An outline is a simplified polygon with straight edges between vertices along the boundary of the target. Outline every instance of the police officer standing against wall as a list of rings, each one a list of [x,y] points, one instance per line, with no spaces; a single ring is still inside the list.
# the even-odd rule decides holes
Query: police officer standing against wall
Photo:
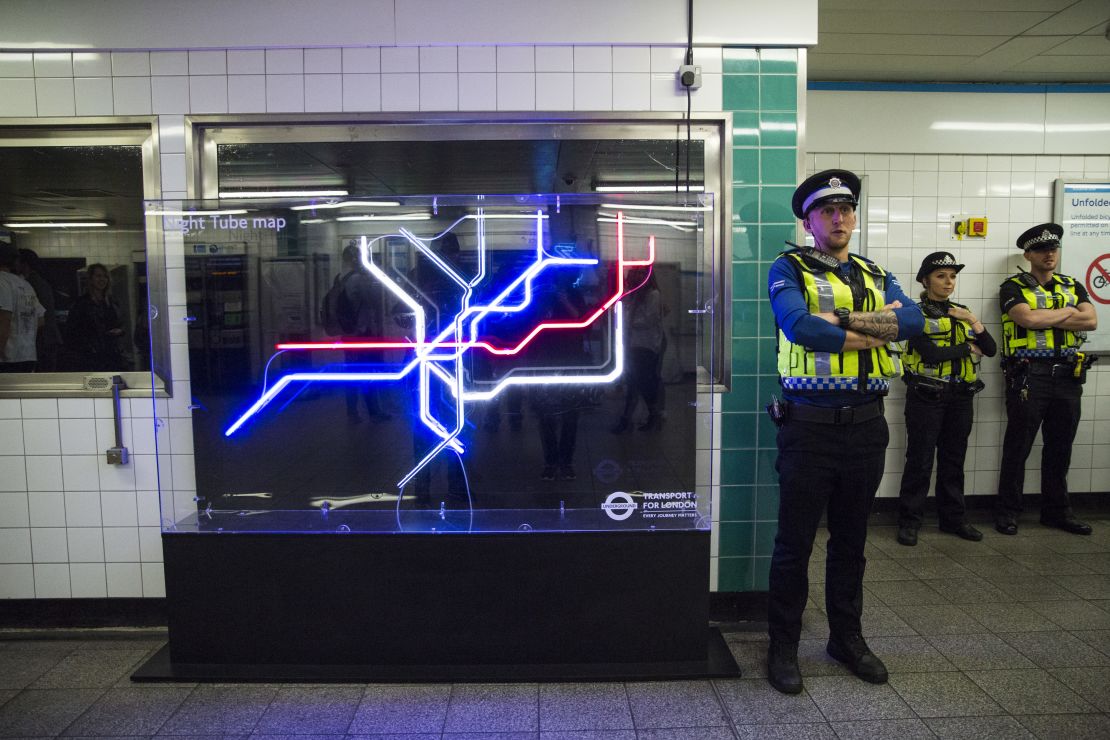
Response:
[[[924,334],[909,340],[903,359],[907,389],[905,408],[907,435],[906,459],[901,482],[898,543],[908,546],[916,546],[935,456],[938,462],[935,488],[940,530],[971,541],[981,541],[983,534],[965,521],[964,468],[968,438],[973,424],[973,396],[984,387],[977,374],[978,357],[993,357],[997,350],[996,343],[979,319],[964,306],[949,300],[955,288],[958,273],[964,266],[949,252],[935,252],[924,259],[916,276],[923,287],[920,304],[925,322]]]
[[[1003,534],[1016,535],[1022,504],[1025,464],[1039,429],[1043,429],[1043,446],[1041,468],[1041,523],[1073,534],[1090,535],[1091,526],[1075,518],[1069,503],[1066,480],[1074,439],[1080,418],[1082,389],[1087,369],[1094,358],[1079,351],[1086,332],[1097,328],[1097,315],[1084,287],[1072,277],[1056,273],[1063,230],[1058,224],[1047,223],[1032,227],[1018,237],[1017,244],[1030,264],[1029,272],[1023,270],[1003,282],[999,291],[1003,330],[1003,367],[1007,382],[1006,397],[1007,425],[1004,439],[996,511],[996,529]]]
[[[884,683],[888,670],[866,645],[861,629],[864,550],[869,512],[883,473],[889,436],[882,401],[891,379],[901,374],[899,359],[887,344],[919,334],[924,326],[921,311],[903,292],[896,278],[869,260],[848,251],[861,187],[859,177],[845,170],[827,170],[805,180],[795,191],[791,207],[815,241],[815,248],[795,248],[781,254],[769,271],[769,294],[778,329],[778,369],[785,403],[774,402],[767,408],[778,425],[779,523],[770,573],[768,673],[770,684],[783,693],[799,693],[803,685],[796,658],[802,617],[808,595],[808,563],[820,521],[827,508],[828,531],[825,600],[830,630],[827,652],[866,682]]]

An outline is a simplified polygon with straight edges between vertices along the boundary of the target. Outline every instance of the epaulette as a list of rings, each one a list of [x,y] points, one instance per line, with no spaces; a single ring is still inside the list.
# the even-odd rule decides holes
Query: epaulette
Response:
[[[807,269],[823,272],[840,269],[840,262],[832,256],[811,247],[798,247],[782,253],[785,256],[797,256]]]

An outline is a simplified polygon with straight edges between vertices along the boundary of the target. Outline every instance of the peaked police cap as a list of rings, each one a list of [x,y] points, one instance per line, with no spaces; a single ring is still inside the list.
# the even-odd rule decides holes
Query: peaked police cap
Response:
[[[1049,222],[1032,227],[1021,234],[1016,241],[1016,246],[1024,251],[1032,250],[1053,249],[1060,247],[1063,234],[1063,227],[1057,224]]]
[[[849,170],[833,169],[817,173],[804,180],[796,189],[792,198],[792,209],[797,219],[804,219],[809,210],[820,204],[835,202],[846,202],[857,206],[861,188],[860,178]]]

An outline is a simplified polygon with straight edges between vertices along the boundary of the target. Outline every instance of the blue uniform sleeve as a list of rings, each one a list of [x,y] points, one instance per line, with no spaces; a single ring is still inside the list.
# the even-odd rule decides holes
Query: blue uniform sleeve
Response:
[[[810,313],[796,272],[786,259],[781,257],[771,265],[768,280],[768,292],[777,325],[791,342],[822,352],[839,352],[843,346],[846,336],[845,331]]]
[[[919,305],[905,294],[897,278],[891,273],[887,273],[887,281],[885,295],[887,304],[897,301],[902,302],[902,308],[893,309],[898,323],[898,329],[897,340],[902,340],[922,334],[924,329],[924,318]]]

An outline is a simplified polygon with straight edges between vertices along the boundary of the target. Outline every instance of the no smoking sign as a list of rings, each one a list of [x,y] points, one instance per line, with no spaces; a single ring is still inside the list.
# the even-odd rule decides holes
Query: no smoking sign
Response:
[[[1086,287],[1091,299],[1102,304],[1110,304],[1110,254],[1104,254],[1093,260],[1087,271],[1086,278]]]

